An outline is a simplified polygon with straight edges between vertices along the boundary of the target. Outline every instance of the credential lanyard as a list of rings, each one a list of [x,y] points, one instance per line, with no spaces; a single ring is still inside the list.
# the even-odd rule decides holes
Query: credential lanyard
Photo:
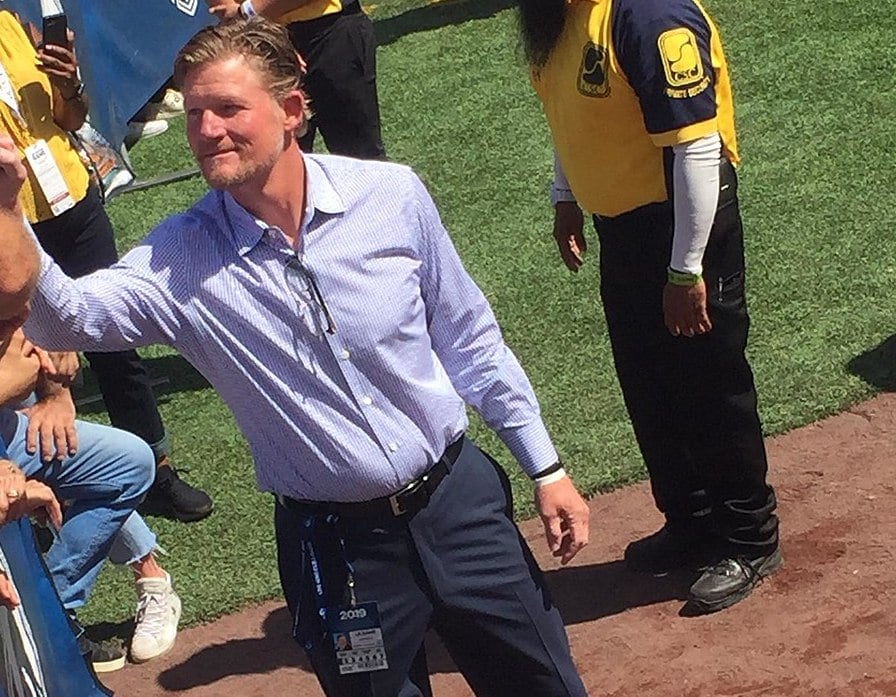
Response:
[[[338,519],[335,514],[328,514],[324,517],[311,515],[306,517],[305,524],[309,534],[302,541],[304,555],[308,558],[318,610],[321,617],[326,614],[327,602],[326,593],[324,588],[319,556],[315,547],[315,540],[318,536],[316,528],[322,523],[328,526],[338,542],[343,562],[347,572],[346,586],[348,590],[351,607],[358,605],[356,599],[353,567],[346,556],[344,539],[333,530]]]

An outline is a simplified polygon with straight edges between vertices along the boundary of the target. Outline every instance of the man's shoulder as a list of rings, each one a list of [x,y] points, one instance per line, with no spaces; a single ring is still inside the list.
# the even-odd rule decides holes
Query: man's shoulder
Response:
[[[636,27],[650,27],[656,23],[683,22],[691,21],[695,17],[704,15],[698,3],[693,0],[614,0],[613,5],[614,19]]]
[[[148,237],[160,242],[175,244],[187,237],[195,239],[197,236],[212,235],[221,227],[222,219],[220,193],[215,191],[210,191],[186,210],[168,216],[149,233]]]
[[[417,176],[410,166],[389,161],[365,160],[335,155],[308,154],[304,156],[318,165],[335,189],[341,193],[345,190],[351,190],[359,186],[376,184],[388,189],[403,188],[415,180]]]
[[[209,245],[218,244],[222,237],[220,232],[224,224],[222,210],[218,192],[212,191],[184,211],[170,215],[153,228],[137,246],[128,254],[133,260],[135,254],[148,259],[180,259],[182,263],[205,256],[196,254],[197,250],[208,249]]]

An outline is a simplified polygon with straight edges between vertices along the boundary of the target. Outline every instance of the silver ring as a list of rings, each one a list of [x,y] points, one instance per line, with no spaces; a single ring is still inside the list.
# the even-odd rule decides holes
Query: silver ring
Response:
[[[7,498],[14,499],[19,497],[20,495],[20,491],[19,493],[17,489],[10,489],[7,493]]]

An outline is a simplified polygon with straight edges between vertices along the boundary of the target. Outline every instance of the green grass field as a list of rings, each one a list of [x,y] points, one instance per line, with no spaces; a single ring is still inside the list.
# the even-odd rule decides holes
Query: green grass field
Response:
[[[896,150],[896,52],[889,29],[896,5],[893,1],[858,4],[837,0],[712,2],[732,66],[742,153],[741,192],[747,234],[750,302],[754,322],[750,349],[767,433],[778,433],[838,411],[894,383],[894,348],[887,340],[896,324],[896,295],[891,289],[896,269],[893,156]],[[413,165],[429,185],[462,256],[492,302],[509,341],[528,370],[559,449],[581,487],[590,495],[644,477],[613,371],[598,296],[594,260],[576,277],[564,270],[552,242],[547,191],[551,173],[549,137],[519,53],[511,0],[459,0],[426,6],[415,0],[401,0],[372,7],[380,43],[378,72],[384,135],[390,158]],[[187,526],[151,519],[169,555],[164,559],[184,600],[186,623],[205,620],[277,594],[270,497],[257,493],[248,450],[224,405],[196,374],[169,350],[145,351],[152,374],[168,380],[158,388],[163,414],[174,442],[174,459],[191,481],[212,493],[218,506],[210,519]],[[206,190],[200,179],[117,197],[109,206],[124,251],[167,214],[185,208]],[[180,118],[166,135],[139,143],[131,155],[142,178],[191,166]],[[82,618],[89,622],[125,620],[132,611],[133,597],[127,571],[108,569]],[[511,465],[520,515],[531,514],[529,486]],[[509,464],[506,450],[476,422],[474,437]],[[95,405],[89,418],[105,418]]]

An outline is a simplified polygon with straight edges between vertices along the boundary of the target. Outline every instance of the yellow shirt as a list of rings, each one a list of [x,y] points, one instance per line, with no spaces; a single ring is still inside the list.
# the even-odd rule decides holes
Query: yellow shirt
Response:
[[[343,9],[343,3],[339,0],[309,0],[311,1],[294,10],[289,11],[278,18],[277,22],[284,25],[294,22],[311,20],[322,16],[339,12]]]
[[[578,202],[588,211],[610,218],[651,203],[668,201],[670,146],[720,132],[724,155],[736,164],[738,160],[731,90],[724,56],[717,29],[696,0],[568,0],[565,28],[545,67],[532,70],[532,82],[544,108],[560,163]]]
[[[16,104],[11,105],[0,99],[0,128],[7,132],[23,154],[25,149],[39,140],[45,140],[74,200],[78,202],[85,197],[89,183],[89,175],[79,155],[72,145],[67,133],[54,123],[52,111],[52,91],[48,76],[37,68],[37,54],[23,28],[13,14],[3,9],[0,13],[0,62],[9,78]],[[23,186],[20,199],[25,214],[30,222],[37,223],[54,217],[37,180],[29,168],[29,175]]]

